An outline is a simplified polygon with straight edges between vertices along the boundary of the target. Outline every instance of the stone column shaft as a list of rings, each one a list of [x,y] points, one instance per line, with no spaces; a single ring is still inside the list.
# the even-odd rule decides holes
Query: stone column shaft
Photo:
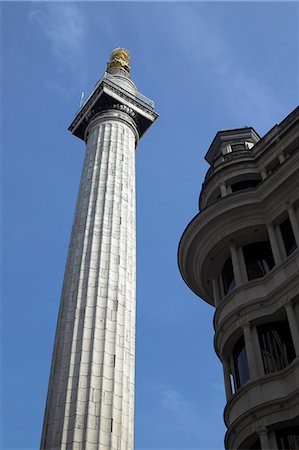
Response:
[[[280,250],[280,254],[282,255],[282,260],[286,258],[287,256],[284,242],[282,236],[281,230],[279,225],[277,225],[276,224],[275,229],[277,240],[278,245]]]
[[[223,197],[227,195],[227,188],[225,183],[222,183],[220,186],[221,197]]]
[[[136,271],[135,228],[135,147],[137,135],[133,122],[124,112],[106,111],[93,119],[90,125],[85,158],[68,255],[58,321],[42,440],[42,449],[83,450],[133,449],[134,387],[135,318],[135,275]]]
[[[285,160],[286,159],[284,154],[282,153],[281,152],[278,156],[280,164],[284,164],[283,163]]]
[[[264,450],[272,450],[271,447],[271,445],[268,434],[268,431],[266,427],[264,427],[259,430],[258,431],[260,439],[261,445],[261,449]]]
[[[220,272],[218,278],[218,283],[220,294],[221,300],[224,296],[224,292],[223,281],[222,272]]]
[[[248,282],[248,279],[246,265],[243,250],[241,246],[239,246],[238,248],[237,246],[238,263],[239,261],[241,276],[242,282],[244,283]]]
[[[229,401],[233,394],[231,382],[230,373],[230,364],[228,359],[227,358],[223,358],[222,362],[223,366],[224,379],[226,396],[227,401]]]
[[[215,277],[212,277],[212,280],[213,296],[215,304],[215,306],[216,308],[219,304],[221,300],[221,297],[219,284],[219,280],[217,276],[213,276]]]
[[[242,275],[239,260],[236,244],[231,244],[230,246],[230,250],[232,263],[235,280],[236,286],[239,286],[241,283],[242,285]]]
[[[276,265],[281,263],[282,259],[280,254],[278,241],[276,235],[274,227],[272,224],[268,224],[267,227],[270,243],[273,255],[274,261]]]
[[[246,323],[243,327],[245,345],[248,364],[249,374],[250,374],[250,378],[253,378],[258,376],[258,370],[256,364],[256,358],[255,360],[256,355],[254,343],[252,337],[251,329],[250,324]]]
[[[292,304],[288,302],[285,306],[286,311],[288,319],[290,330],[292,337],[294,347],[296,356],[298,359],[299,355],[299,327],[298,323],[296,319],[294,308]]]
[[[294,209],[293,206],[289,206],[288,209],[289,218],[291,223],[294,235],[297,246],[299,249],[299,227],[297,217]]]
[[[261,349],[258,334],[257,329],[255,325],[251,325],[250,329],[251,337],[253,344],[255,356],[255,363],[257,376],[262,376],[265,374],[263,361]]]

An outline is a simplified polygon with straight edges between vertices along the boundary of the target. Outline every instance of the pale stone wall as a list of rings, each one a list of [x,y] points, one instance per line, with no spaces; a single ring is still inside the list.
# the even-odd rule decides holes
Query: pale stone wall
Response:
[[[89,126],[86,152],[68,255],[57,327],[41,446],[42,449],[103,450],[133,450],[134,396],[135,314],[136,239],[135,231],[135,147],[138,136],[132,120],[127,114],[117,111],[107,111],[94,118]]]

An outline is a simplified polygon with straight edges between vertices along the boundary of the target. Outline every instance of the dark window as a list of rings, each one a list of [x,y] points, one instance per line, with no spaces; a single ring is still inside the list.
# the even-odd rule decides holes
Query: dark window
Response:
[[[270,174],[274,172],[280,165],[280,162],[278,157],[277,157],[268,165],[267,170],[268,168],[268,174]]]
[[[277,443],[280,450],[298,450],[299,448],[299,426],[295,427],[292,427],[281,430],[276,432]]]
[[[243,248],[244,257],[249,281],[257,278],[262,277],[268,273],[274,266],[274,262],[270,244],[266,241],[246,245]]]
[[[287,255],[290,255],[297,247],[297,246],[289,217],[285,221],[280,224],[280,228],[285,247]]]
[[[259,437],[257,433],[255,433],[252,435],[242,443],[240,447],[238,447],[238,450],[262,450],[261,447],[261,442]]]
[[[235,377],[236,389],[237,389],[247,382],[249,379],[249,374],[245,344],[244,339],[242,336],[237,343],[234,348],[233,355],[235,371]]]
[[[288,324],[284,322],[274,322],[276,323],[266,324],[257,328],[262,356],[265,373],[266,374],[278,371],[283,369],[289,365],[294,360],[295,356],[292,340]]]
[[[294,147],[296,148],[292,148],[288,150],[288,154],[289,156],[293,154],[294,153],[299,150],[299,147]]]
[[[256,187],[260,182],[261,181],[257,179],[253,180],[243,180],[239,182],[235,183],[234,182],[231,186],[232,192],[234,192],[247,189]]]
[[[261,450],[261,446],[260,439],[258,439],[250,446],[250,450]]]
[[[225,295],[231,291],[235,286],[235,281],[232,264],[231,257],[229,257],[227,261],[225,263],[222,270],[222,275],[224,291]]]
[[[240,143],[236,144],[232,144],[231,147],[233,152],[242,150],[246,150],[247,149],[245,143]]]

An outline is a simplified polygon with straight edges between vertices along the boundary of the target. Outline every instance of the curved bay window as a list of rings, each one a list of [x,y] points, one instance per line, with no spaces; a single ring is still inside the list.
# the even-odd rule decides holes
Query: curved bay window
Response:
[[[243,247],[243,252],[247,271],[248,281],[258,278],[262,277],[268,273],[274,266],[274,261],[270,244],[268,241],[259,242],[250,244]]]
[[[233,351],[233,355],[235,374],[235,388],[238,389],[249,380],[249,372],[246,352],[245,345],[244,337],[241,337],[235,346]]]
[[[287,323],[283,322],[275,322],[273,323],[267,324],[257,327],[261,351],[265,373],[266,374],[281,370],[288,366],[295,358],[295,354],[290,331]]]
[[[224,292],[225,295],[231,291],[236,285],[234,275],[231,257],[229,257],[225,263],[222,270],[222,276]]]
[[[290,427],[283,430],[281,430],[276,432],[276,436],[278,447],[279,449],[284,450],[288,449],[289,450],[298,450],[299,448],[299,427]]]

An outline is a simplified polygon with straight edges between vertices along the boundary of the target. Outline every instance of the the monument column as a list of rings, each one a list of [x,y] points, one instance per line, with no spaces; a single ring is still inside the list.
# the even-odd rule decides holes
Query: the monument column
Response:
[[[136,87],[129,77],[129,53],[124,49],[118,48],[113,51],[105,73],[79,111],[70,128],[73,134],[86,141],[87,146],[69,249],[57,326],[41,445],[41,449],[88,450],[133,450],[134,426],[134,393],[136,260],[135,211],[135,150],[138,140],[156,118],[153,102],[137,92]]]

